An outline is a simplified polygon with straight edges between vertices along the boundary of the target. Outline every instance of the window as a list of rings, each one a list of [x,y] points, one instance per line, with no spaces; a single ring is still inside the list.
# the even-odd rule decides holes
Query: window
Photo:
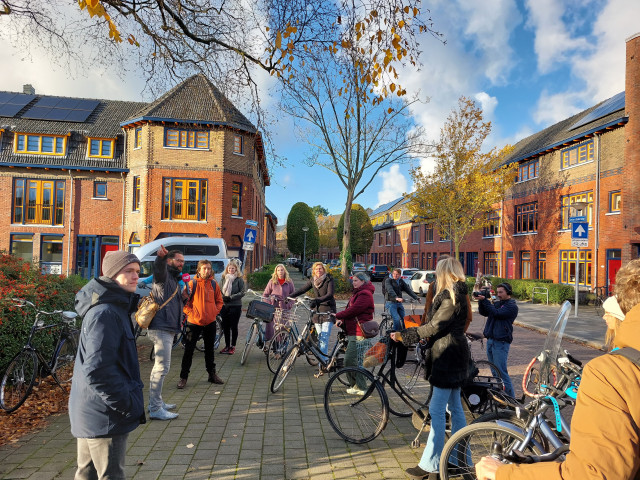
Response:
[[[593,161],[594,149],[594,143],[592,139],[589,142],[570,148],[563,150],[561,156],[561,168],[568,168],[576,165]]]
[[[566,283],[574,285],[576,281],[576,260],[577,250],[569,250],[567,251],[560,251],[560,283]],[[578,274],[578,284],[584,286],[591,286],[592,280],[592,254],[591,250],[581,250],[578,262],[579,269]]]
[[[36,154],[65,156],[67,136],[38,135],[15,133],[14,153],[21,153]]]
[[[570,207],[577,202],[587,203],[587,218],[589,226],[592,226],[593,216],[593,192],[585,192],[564,196],[562,198],[562,229],[570,229],[569,221],[569,217],[574,214],[574,209]]]
[[[500,268],[500,259],[499,252],[484,252],[484,274],[490,276],[499,276]]]
[[[11,254],[28,262],[31,262],[33,259],[33,234],[11,234],[10,241],[11,241],[10,250]]]
[[[487,216],[488,225],[483,229],[483,237],[500,236],[501,234],[501,210],[495,210],[488,213]]]
[[[12,223],[17,224],[32,224],[63,225],[65,194],[65,181],[41,180],[19,179],[15,179],[13,193],[13,214]]]
[[[401,253],[396,253],[395,256],[395,261],[394,266],[399,268],[402,267]]]
[[[537,202],[533,202],[526,204],[516,206],[516,226],[515,233],[533,233],[537,232]]]
[[[387,246],[391,245],[391,233],[392,232],[388,231],[386,233],[386,244]]]
[[[396,245],[400,245],[400,234],[398,230],[397,229],[393,231],[394,237],[394,244]]]
[[[140,176],[133,176],[133,203],[132,208],[135,212],[140,210],[141,186],[141,181]]]
[[[522,251],[520,255],[521,255],[521,279],[531,279],[531,251]]]
[[[134,133],[134,148],[136,149],[141,148],[142,134],[142,128],[140,127],[136,127]]]
[[[107,182],[100,181],[96,181],[95,183],[94,181],[94,186],[93,197],[96,198],[107,198]]]
[[[377,234],[378,238],[378,246],[382,246],[383,244],[383,235],[384,234],[381,233]]]
[[[202,221],[206,220],[207,184],[207,180],[181,179],[165,179],[164,180],[163,205],[163,219],[182,220],[198,220]]]
[[[412,243],[414,244],[418,244],[420,239],[419,236],[420,230],[419,226],[415,226],[413,227],[412,228]]]
[[[539,160],[535,159],[524,163],[519,166],[518,173],[517,182],[523,182],[535,178],[539,177]]]
[[[448,224],[439,229],[440,242],[445,242],[450,240],[449,236],[450,232]]]
[[[393,212],[393,220],[395,221],[399,221],[401,217],[401,212],[400,210]]]
[[[431,224],[425,224],[425,243],[433,243],[433,225]]]
[[[537,271],[538,275],[537,278],[540,279],[545,279],[546,277],[546,251],[538,251],[537,254]]]
[[[58,274],[62,273],[63,235],[42,235],[42,240],[40,260],[43,273]]]
[[[95,158],[113,158],[114,146],[115,140],[111,139],[89,139],[89,144],[88,157]]]
[[[416,253],[412,253],[412,262],[411,264],[413,268],[419,268],[419,255]]]
[[[130,237],[128,248],[129,253],[135,253],[141,246],[141,241],[139,236],[137,232],[133,232]]]
[[[241,216],[241,210],[242,188],[242,184],[234,182],[232,185],[232,204],[231,208],[232,208],[231,214],[235,216]]]
[[[165,147],[200,149],[208,149],[209,144],[208,131],[196,131],[176,129],[165,129]]]
[[[236,154],[240,154],[240,155],[244,153],[243,144],[243,137],[240,135],[235,135],[234,138],[234,142],[233,153]]]
[[[621,210],[621,192],[619,191],[611,191],[613,192],[609,192],[609,212],[611,213],[620,212]]]

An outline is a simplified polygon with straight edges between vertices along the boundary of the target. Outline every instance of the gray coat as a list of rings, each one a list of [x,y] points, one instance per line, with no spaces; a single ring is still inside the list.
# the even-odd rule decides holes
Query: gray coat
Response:
[[[242,306],[242,297],[246,294],[245,287],[245,283],[243,279],[239,277],[236,277],[233,282],[230,297],[223,297],[224,305],[227,306]],[[224,282],[222,279],[220,287],[222,289]]]
[[[177,333],[181,331],[181,322],[183,314],[183,306],[182,293],[178,283],[180,279],[174,277],[169,273],[166,258],[157,256],[154,262],[153,271],[153,284],[152,291],[157,304],[162,305],[174,292],[178,287],[178,291],[165,307],[158,311],[151,322],[148,328],[151,330],[162,330]]]

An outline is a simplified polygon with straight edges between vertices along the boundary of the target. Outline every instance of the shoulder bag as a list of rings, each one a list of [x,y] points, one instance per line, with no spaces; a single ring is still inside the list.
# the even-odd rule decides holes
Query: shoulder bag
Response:
[[[368,339],[376,337],[379,333],[379,324],[375,320],[371,320],[363,322],[360,322],[356,316],[355,318],[358,325],[359,325],[364,337]]]
[[[148,328],[155,315],[171,301],[178,292],[179,288],[178,284],[174,292],[162,305],[158,305],[153,296],[153,291],[147,296],[142,299],[138,306],[138,309],[135,314],[135,319],[139,326],[144,329]]]

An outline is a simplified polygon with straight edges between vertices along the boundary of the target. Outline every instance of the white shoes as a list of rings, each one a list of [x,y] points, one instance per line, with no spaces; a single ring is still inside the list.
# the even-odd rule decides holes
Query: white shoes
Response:
[[[366,393],[364,390],[360,390],[357,386],[354,386],[349,388],[345,391],[349,394],[357,395],[362,396]]]

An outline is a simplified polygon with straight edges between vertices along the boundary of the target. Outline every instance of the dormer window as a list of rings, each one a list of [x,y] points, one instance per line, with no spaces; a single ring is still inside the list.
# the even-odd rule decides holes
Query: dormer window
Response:
[[[49,155],[64,156],[66,152],[66,146],[67,136],[42,135],[38,135],[19,133],[15,133],[14,153]]]
[[[114,147],[115,139],[106,139],[90,138],[88,148],[88,157],[93,158],[106,158],[110,159],[113,158],[114,151]]]

